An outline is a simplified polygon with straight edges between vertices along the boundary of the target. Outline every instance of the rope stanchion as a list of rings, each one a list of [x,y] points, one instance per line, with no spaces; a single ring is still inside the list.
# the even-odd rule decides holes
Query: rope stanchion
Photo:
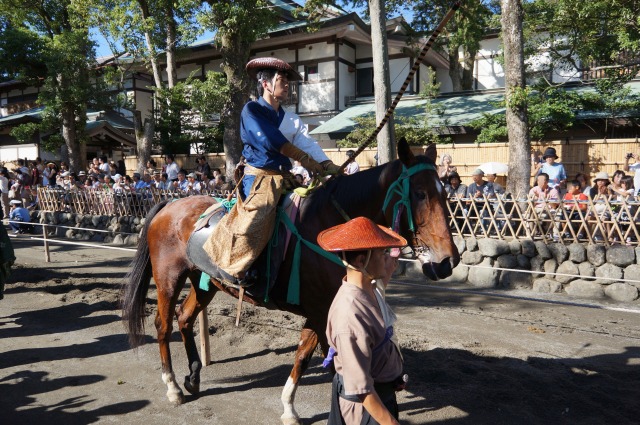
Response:
[[[363,144],[362,143],[355,152],[354,156],[342,164],[339,171],[341,173],[353,158],[357,157],[364,149],[372,143],[390,118],[407,88],[413,79],[416,73],[433,44],[446,25],[460,7],[461,1],[456,1],[438,26],[433,32],[429,39],[423,47],[418,57],[413,65],[404,82],[391,105],[387,110],[383,118],[376,128]]]

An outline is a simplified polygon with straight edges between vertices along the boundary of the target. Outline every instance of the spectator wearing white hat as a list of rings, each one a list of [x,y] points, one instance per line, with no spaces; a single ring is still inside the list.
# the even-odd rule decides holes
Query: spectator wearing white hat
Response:
[[[201,186],[199,181],[197,181],[197,176],[195,172],[192,172],[187,175],[188,187],[188,191],[199,194],[201,190]]]
[[[28,210],[22,206],[22,200],[14,199],[10,201],[11,206],[11,210],[9,215],[10,223],[9,223],[11,228],[14,232],[14,234],[24,233],[32,230],[32,226],[28,224],[31,220],[30,215]]]

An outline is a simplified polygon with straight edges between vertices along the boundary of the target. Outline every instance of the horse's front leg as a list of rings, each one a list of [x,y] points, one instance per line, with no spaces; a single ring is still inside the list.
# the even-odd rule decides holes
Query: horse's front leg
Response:
[[[284,408],[284,412],[281,418],[283,425],[300,425],[299,417],[294,407],[295,394],[297,389],[300,378],[307,368],[313,353],[318,343],[318,336],[316,332],[310,328],[307,321],[302,331],[298,347],[296,351],[294,366],[284,387],[281,398]]]
[[[200,389],[200,373],[202,366],[201,360],[198,353],[193,333],[193,327],[197,316],[210,302],[217,291],[212,285],[210,291],[202,291],[198,286],[201,272],[194,272],[189,276],[192,283],[190,292],[181,305],[176,308],[176,317],[178,321],[178,325],[186,351],[188,359],[190,374],[185,376],[184,386],[187,391],[192,394],[197,395]]]

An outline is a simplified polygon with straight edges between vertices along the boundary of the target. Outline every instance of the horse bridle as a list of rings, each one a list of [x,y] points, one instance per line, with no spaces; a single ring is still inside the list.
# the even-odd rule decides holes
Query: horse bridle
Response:
[[[406,208],[407,214],[407,219],[412,236],[412,241],[411,246],[416,256],[428,255],[429,248],[419,243],[418,232],[414,223],[410,197],[410,178],[417,173],[426,170],[436,171],[435,165],[428,163],[417,163],[407,169],[403,163],[402,167],[402,171],[399,177],[390,186],[385,197],[382,209],[383,213],[385,213],[394,195],[397,195],[401,198],[393,205],[392,222],[391,229],[397,233],[399,230],[401,216]]]

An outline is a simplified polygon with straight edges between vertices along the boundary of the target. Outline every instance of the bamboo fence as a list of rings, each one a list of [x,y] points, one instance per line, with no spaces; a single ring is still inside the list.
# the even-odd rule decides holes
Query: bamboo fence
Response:
[[[450,228],[453,234],[465,237],[528,240],[569,243],[576,242],[601,243],[607,245],[618,243],[637,245],[640,240],[638,225],[640,221],[640,202],[633,200],[618,200],[614,197],[600,198],[596,200],[573,202],[558,200],[536,201],[525,196],[487,198],[484,194],[482,198],[473,199],[452,197],[447,200]],[[230,191],[216,191],[188,192],[151,189],[115,192],[110,189],[67,190],[47,188],[38,188],[38,206],[41,211],[99,215],[145,217],[153,206],[164,200],[181,198],[198,194],[226,198]]]

